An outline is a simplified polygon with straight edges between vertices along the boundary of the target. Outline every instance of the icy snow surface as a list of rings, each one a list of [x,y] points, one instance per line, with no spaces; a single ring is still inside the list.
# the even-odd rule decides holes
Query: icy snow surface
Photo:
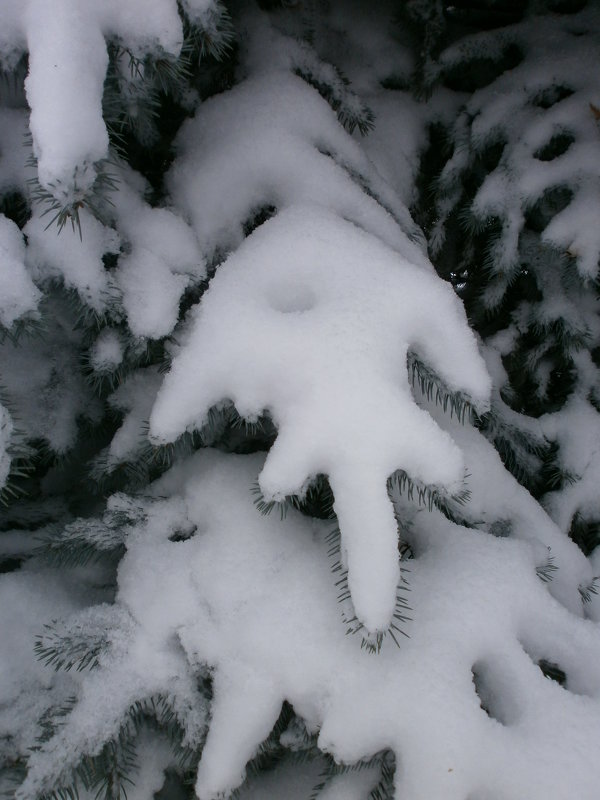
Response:
[[[185,430],[201,426],[209,409],[224,399],[231,399],[242,416],[254,420],[267,408],[277,426],[278,437],[259,480],[266,499],[281,499],[289,494],[302,494],[308,482],[322,472],[330,477],[349,570],[349,583],[358,617],[370,631],[386,628],[393,610],[398,579],[396,523],[387,497],[386,480],[398,468],[427,483],[459,490],[465,466],[459,449],[415,403],[409,386],[406,362],[408,349],[416,350],[453,390],[465,392],[479,408],[485,408],[491,384],[461,306],[450,287],[427,271],[410,263],[376,239],[324,209],[293,206],[256,230],[219,270],[195,314],[190,332],[159,394],[150,419],[151,433],[156,442],[172,441]]]

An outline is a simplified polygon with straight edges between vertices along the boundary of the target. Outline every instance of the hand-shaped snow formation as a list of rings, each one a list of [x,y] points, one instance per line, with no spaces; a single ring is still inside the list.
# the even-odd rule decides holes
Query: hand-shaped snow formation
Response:
[[[349,586],[357,616],[369,631],[385,630],[392,616],[399,574],[396,524],[385,483],[397,468],[426,483],[456,490],[463,479],[464,467],[460,449],[413,400],[406,368],[407,350],[414,350],[439,374],[451,390],[465,392],[480,409],[486,406],[490,383],[461,306],[450,287],[424,268],[415,267],[375,238],[323,209],[298,207],[286,210],[257,230],[220,269],[192,319],[188,335],[160,391],[150,419],[151,434],[156,442],[171,441],[187,429],[200,428],[210,407],[230,398],[241,415],[252,420],[267,409],[278,428],[278,436],[260,476],[260,487],[268,500],[304,492],[311,479],[322,472],[330,477],[349,575]]]

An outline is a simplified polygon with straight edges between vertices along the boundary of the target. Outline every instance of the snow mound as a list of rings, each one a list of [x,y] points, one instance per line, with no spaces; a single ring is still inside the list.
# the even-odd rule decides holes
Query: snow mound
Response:
[[[186,703],[197,732],[207,721],[189,674],[211,672],[210,723],[200,762],[196,787],[199,800],[215,800],[228,794],[243,781],[245,767],[272,728],[286,699],[310,731],[318,731],[318,746],[343,763],[353,763],[390,748],[396,756],[395,796],[424,800],[458,800],[492,791],[498,796],[595,800],[600,774],[596,751],[600,727],[599,639],[597,625],[573,615],[551,597],[536,575],[537,550],[528,543],[455,526],[437,512],[415,511],[411,531],[415,557],[410,563],[412,622],[402,648],[384,647],[377,657],[361,649],[357,638],[344,635],[335,585],[328,567],[326,538],[331,523],[304,518],[292,511],[284,521],[259,515],[252,506],[251,484],[264,464],[262,455],[240,456],[204,450],[166,473],[151,489],[154,498],[147,517],[128,531],[126,554],[120,566],[118,602],[132,621],[118,645],[86,679],[78,705],[54,739],[32,755],[23,797],[58,771],[57,757],[76,741],[78,752],[95,752],[118,727],[118,708],[145,691],[168,685],[190,693]],[[323,797],[351,797],[370,781],[363,772],[363,779],[336,778],[325,787]],[[557,663],[567,676],[564,687],[546,678],[539,664]],[[565,731],[576,746],[564,747]]]
[[[423,251],[422,236],[403,203],[376,170],[356,141],[343,130],[329,104],[301,79],[283,68],[248,79],[225,94],[204,103],[196,117],[184,125],[177,139],[179,157],[170,174],[168,184],[175,202],[190,220],[207,255],[236,247],[244,238],[244,227],[266,208],[283,209],[295,204],[313,204],[333,211],[367,230],[411,261],[431,268]]]

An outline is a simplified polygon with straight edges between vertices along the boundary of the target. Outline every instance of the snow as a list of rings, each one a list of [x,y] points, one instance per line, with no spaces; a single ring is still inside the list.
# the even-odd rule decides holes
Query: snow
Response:
[[[58,194],[60,184],[70,188],[75,183],[84,192],[90,188],[96,177],[92,164],[108,155],[108,136],[101,114],[103,81],[108,63],[108,56],[102,33],[90,17],[91,4],[87,2],[74,5],[67,0],[57,0],[51,4],[32,1],[22,7],[22,25],[26,32],[29,55],[29,72],[26,82],[27,101],[31,109],[29,126],[32,133],[40,183]]]
[[[289,494],[303,494],[308,482],[321,472],[330,476],[349,569],[349,583],[358,616],[370,631],[385,628],[392,614],[399,575],[394,557],[398,533],[386,489],[387,478],[399,468],[425,483],[459,489],[465,466],[458,448],[413,401],[405,365],[408,349],[417,350],[453,391],[464,391],[481,410],[487,407],[490,382],[461,307],[449,286],[422,268],[414,266],[368,234],[322,209],[294,206],[257,229],[221,267],[195,313],[192,328],[159,394],[150,418],[150,432],[155,442],[171,441],[187,429],[200,428],[210,407],[230,398],[242,416],[254,420],[267,408],[279,431],[259,482],[267,499],[281,499]]]
[[[19,430],[28,439],[39,439],[47,441],[56,452],[63,453],[74,445],[78,433],[77,418],[94,418],[98,412],[98,402],[86,385],[80,371],[81,333],[72,330],[72,319],[61,302],[45,298],[42,319],[44,337],[22,337],[17,344],[6,338],[0,345],[0,362],[2,366],[2,385],[6,398],[18,411]]]
[[[598,255],[600,251],[600,233],[597,226],[590,223],[600,212],[600,202],[598,198],[598,188],[600,181],[596,180],[582,181],[576,197],[567,208],[555,216],[546,228],[543,235],[544,240],[558,247],[562,248],[577,259],[579,270],[583,277],[593,280],[598,273]]]
[[[586,398],[580,395],[573,395],[559,414],[545,415],[540,421],[545,433],[549,440],[556,442],[560,447],[560,467],[573,478],[559,491],[549,493],[544,499],[544,504],[550,515],[564,533],[568,534],[574,517],[578,512],[587,520],[597,519],[600,514],[600,504],[596,488],[600,479],[600,429],[597,418],[599,414]]]
[[[74,690],[70,677],[47,669],[33,657],[32,650],[36,635],[41,632],[43,624],[52,618],[70,614],[89,600],[75,580],[53,570],[18,571],[0,577],[0,635],[2,642],[0,653],[0,737],[3,757],[17,756],[21,747],[26,747],[35,740],[35,733],[40,734],[39,721],[51,705],[63,703]]]
[[[148,368],[143,370],[138,370],[131,374],[109,397],[109,402],[112,407],[124,412],[124,418],[120,427],[111,440],[108,453],[108,462],[109,466],[129,460],[135,460],[147,443],[147,424],[158,389],[162,381],[162,377],[156,368]]]
[[[537,566],[541,566],[550,554],[557,569],[548,589],[573,615],[582,616],[583,610],[578,587],[592,581],[592,571],[589,563],[573,542],[564,535],[563,526],[559,526],[553,514],[548,515],[523,487],[508,473],[494,447],[475,429],[462,424],[420,397],[420,401],[443,428],[447,430],[465,454],[467,474],[467,487],[470,493],[469,501],[461,511],[469,522],[477,528],[494,533],[496,523],[500,523],[511,538],[527,542],[536,556]]]
[[[149,250],[140,250],[135,254],[121,260],[119,275],[119,285],[123,294],[123,302],[128,314],[129,327],[135,336],[148,336],[156,338],[167,335],[177,323],[179,299],[188,282],[185,276],[173,275],[166,265]]]
[[[196,790],[200,800],[213,800],[240,784],[246,764],[278,718],[282,702],[287,699],[311,730],[319,730],[318,747],[348,764],[391,747],[396,756],[395,796],[427,800],[459,800],[491,788],[502,797],[595,799],[600,774],[594,754],[600,727],[600,682],[595,665],[600,654],[597,625],[571,613],[553,599],[535,573],[537,550],[530,543],[455,526],[438,513],[414,507],[411,534],[416,557],[410,562],[411,620],[400,650],[388,641],[376,657],[361,649],[359,638],[345,635],[333,575],[329,572],[326,536],[332,524],[290,513],[285,520],[261,516],[253,507],[250,487],[263,466],[263,455],[239,456],[204,450],[166,473],[151,489],[155,499],[148,521],[134,526],[127,538],[127,553],[120,566],[118,602],[135,619],[135,631],[122,640],[123,647],[87,679],[80,704],[59,734],[60,746],[82,739],[92,750],[109,732],[115,700],[123,701],[143,664],[145,691],[168,677],[174,686],[193,669],[210,669],[213,676],[210,728],[200,762]],[[41,786],[58,750],[56,741],[32,756],[27,788]],[[566,690],[544,676],[536,663],[541,658],[559,663],[567,675]],[[342,777],[331,781],[324,796],[354,796],[361,784]],[[171,535],[182,526],[196,533],[175,541]],[[472,669],[489,714],[482,709],[474,687]],[[111,686],[110,693],[98,704],[100,688]]]
[[[460,101],[441,91],[430,110],[403,92],[383,90],[381,80],[409,76],[416,65],[400,45],[407,31],[389,32],[393,2],[349,2],[287,5],[268,15],[234,2],[240,36],[236,87],[202,102],[175,139],[176,154],[161,207],[151,207],[147,181],[121,162],[113,166],[118,183],[99,220],[81,208],[82,237],[68,224],[59,236],[38,205],[23,231],[0,214],[0,322],[5,328],[33,316],[42,323],[42,338],[1,341],[0,486],[6,481],[14,440],[45,440],[54,455],[74,453],[73,465],[31,482],[47,515],[23,505],[18,519],[63,543],[86,542],[105,555],[127,551],[114,572],[51,570],[33,552],[32,533],[9,529],[0,533],[1,554],[26,558],[25,566],[0,580],[0,758],[9,765],[32,753],[17,800],[31,800],[66,784],[83,754],[96,755],[131,722],[131,710],[163,698],[200,762],[195,786],[199,800],[218,800],[238,787],[287,700],[306,734],[345,771],[330,770],[320,800],[359,800],[374,790],[382,765],[360,763],[389,749],[396,760],[393,796],[413,800],[526,798],[530,800],[597,800],[600,772],[599,598],[583,605],[580,592],[600,576],[600,552],[586,558],[567,535],[575,516],[599,519],[600,441],[595,403],[598,371],[588,351],[600,338],[596,298],[590,290],[598,268],[598,124],[589,102],[600,105],[597,87],[581,64],[598,62],[597,11],[529,19],[498,38],[487,33],[441,55],[445,65],[514,42],[526,44],[524,62],[469,98],[454,131],[455,151],[439,181],[434,251],[443,245],[446,221],[461,201],[464,173],[496,136],[506,141],[498,167],[481,183],[470,210],[477,218],[502,217],[502,236],[488,259],[503,277],[486,295],[490,307],[500,301],[516,268],[530,270],[545,300],[522,302],[498,335],[481,346],[450,286],[436,277],[409,211],[427,119],[452,119]],[[101,106],[109,40],[140,56],[179,53],[183,33],[175,0],[82,1],[4,0],[0,61],[9,66],[28,50],[31,146],[23,147],[27,112],[0,108],[0,193],[18,191],[31,201],[29,152],[37,157],[39,181],[62,203],[82,199],[108,152]],[[165,446],[172,469],[136,496],[120,491],[108,498],[104,515],[78,496],[74,513],[53,491],[72,499],[70,481],[80,467],[127,491],[164,467],[151,450],[205,425],[211,409],[231,403],[250,424],[266,414],[278,430],[270,451],[247,456],[203,448],[192,457]],[[569,346],[578,382],[562,409],[535,420],[510,408],[506,358],[532,329],[543,340],[531,356],[540,397],[550,391],[552,327],[561,324],[586,344]],[[509,474],[490,440],[508,431],[543,446],[558,444],[558,464],[573,480],[538,501]],[[325,756],[297,768],[304,738],[288,729],[281,737],[291,756],[241,789],[242,800],[307,797],[326,764]],[[35,660],[30,647],[49,622],[62,634],[104,641],[95,669],[56,674]],[[259,514],[252,491],[257,481],[266,501],[299,495],[321,474],[331,481],[337,520]],[[416,355],[446,386],[492,416],[478,430],[451,417],[410,384],[406,363]],[[149,725],[136,739],[139,763],[128,800],[147,800],[159,791],[175,757],[166,739]],[[412,501],[387,481],[398,469],[444,495],[461,525]],[[539,234],[526,230],[526,216],[547,188],[569,187],[572,199]],[[378,125],[366,140],[341,128],[335,104],[355,112],[374,110]],[[360,645],[387,630],[404,589],[409,605],[397,648],[388,634],[377,656]],[[191,18],[211,28],[221,8],[213,0],[182,0]],[[75,704],[49,739],[40,742],[41,721],[73,698]],[[80,424],[111,419],[113,437],[89,443]],[[546,162],[539,153],[560,132],[574,137],[566,152]],[[331,104],[293,72],[303,70],[334,85]],[[94,313],[94,325],[77,326],[63,289]],[[565,80],[573,94],[543,109],[539,94]],[[543,675],[540,660],[557,664],[567,674],[564,688]],[[333,572],[330,533],[340,527],[341,572]],[[580,280],[575,288],[559,265],[565,253],[576,262]],[[154,358],[164,340],[173,367],[165,378]],[[535,447],[520,456],[532,477],[542,463]],[[181,321],[181,300],[207,288]],[[465,489],[470,501],[460,506],[450,495]],[[351,596],[337,602],[345,577]]]
[[[31,109],[30,124],[40,183],[62,202],[70,202],[90,189],[96,177],[95,163],[108,157],[108,136],[102,116],[102,94],[108,59],[105,38],[119,39],[136,54],[159,50],[178,56],[183,40],[181,21],[174,0],[131,0],[127,3],[112,1],[100,3],[88,0],[74,4],[61,0],[49,4],[40,0],[27,0],[26,2],[5,4],[3,8],[3,24],[9,32],[0,41],[0,56],[15,61],[15,48],[28,49],[29,71],[26,83],[27,100]]]
[[[319,781],[319,769],[324,766],[319,763],[296,764],[292,760],[291,764],[287,763],[279,764],[275,768],[256,778],[250,777],[247,784],[240,789],[239,796],[240,800],[270,800],[284,796],[288,800],[305,800]]]
[[[120,259],[117,281],[123,296],[123,304],[131,331],[136,336],[159,338],[170,333],[177,322],[180,296],[191,281],[197,282],[205,276],[205,265],[194,233],[183,219],[167,208],[151,208],[143,199],[145,185],[140,176],[130,170],[121,169],[118,174],[120,182],[118,190],[113,196],[115,223],[129,253]]]
[[[179,56],[183,42],[182,23],[175,0],[129,0],[125,3],[114,0],[82,0],[75,4],[62,0],[49,4],[43,0],[26,0],[20,3],[8,2],[3,4],[3,29],[0,35],[0,59],[8,69],[14,67],[23,52],[27,50],[29,69],[25,87],[31,113],[29,123],[40,184],[62,203],[78,202],[92,187],[97,175],[97,164],[109,156],[109,140],[102,114],[102,99],[108,60],[106,40],[118,41],[134,55],[143,59],[145,54]],[[199,25],[210,14],[221,15],[215,0],[188,0],[186,5]]]
[[[357,773],[349,773],[336,776],[328,782],[325,788],[319,795],[320,800],[362,800],[369,795],[376,785],[379,778],[377,769],[364,769]]]
[[[201,25],[210,17],[212,11],[214,15],[216,8],[216,4],[215,0],[183,0],[182,5],[190,19]]]
[[[82,237],[77,229],[67,224],[59,234],[57,227],[48,228],[50,220],[44,214],[43,207],[37,206],[32,217],[26,225],[24,231],[28,238],[26,261],[34,279],[39,282],[46,281],[50,278],[61,278],[66,286],[77,290],[83,301],[100,313],[105,310],[107,304],[115,294],[115,289],[105,268],[101,257],[106,253],[119,253],[119,240],[115,231],[102,225],[91,213],[82,208],[79,213],[81,223]]]
[[[584,63],[592,63],[600,57],[600,40],[598,36],[598,10],[591,6],[570,17],[567,25],[561,15],[531,16],[497,34],[479,33],[462,40],[459,45],[449,47],[441,56],[441,65],[448,67],[468,57],[493,57],[494,49],[516,44],[523,55],[519,64],[501,75],[489,85],[473,93],[466,103],[462,118],[457,121],[454,135],[456,150],[442,172],[440,185],[449,188],[460,185],[455,170],[468,159],[468,147],[475,153],[482,153],[490,142],[503,142],[504,148],[498,166],[486,176],[471,205],[471,211],[483,224],[487,218],[498,216],[502,222],[502,233],[490,263],[496,271],[502,271],[517,262],[517,236],[523,228],[528,211],[551,189],[567,187],[573,194],[565,209],[556,211],[542,233],[542,240],[575,257],[581,278],[588,281],[597,275],[600,252],[600,239],[595,221],[600,210],[598,191],[600,184],[598,123],[592,109],[598,90],[588,71],[580,67]],[[572,141],[565,151],[542,160],[541,151],[559,135],[567,135]],[[543,93],[567,88],[567,95],[546,107],[539,104]],[[465,142],[461,130],[467,120],[473,122]],[[440,206],[442,221],[448,213]]]
[[[141,175],[119,164],[112,170],[118,188],[111,194],[111,204],[105,225],[83,207],[79,212],[81,231],[69,223],[59,232],[43,205],[34,205],[32,216],[24,228],[28,241],[25,256],[25,262],[34,280],[41,285],[59,277],[67,287],[75,289],[83,302],[99,314],[108,312],[117,320],[123,312],[135,337],[160,338],[170,333],[177,322],[180,298],[186,288],[204,278],[205,266],[195,234],[182,218],[168,208],[151,207],[144,198],[147,187]],[[120,256],[118,267],[112,273],[105,268],[103,257],[111,254]]]
[[[36,310],[41,295],[28,273],[24,263],[25,259],[25,244],[22,236],[16,224],[0,213],[0,323],[9,329],[18,318]]]
[[[166,738],[157,738],[143,732],[136,743],[136,754],[138,766],[132,777],[133,785],[127,789],[127,800],[149,800],[162,788],[164,781],[164,771],[170,764],[172,758],[170,746]]]
[[[76,688],[77,703],[64,726],[60,726],[55,736],[31,758],[27,781],[18,789],[18,796],[25,797],[45,791],[57,781],[65,780],[69,769],[76,766],[83,752],[93,755],[99,753],[106,741],[117,736],[122,726],[131,721],[129,715],[138,703],[151,703],[161,696],[168,699],[169,706],[186,732],[183,744],[196,749],[204,736],[207,718],[206,701],[198,695],[196,677],[175,637],[170,635],[169,641],[161,642],[149,631],[142,630],[125,605],[98,604],[67,616],[63,623],[67,631],[88,634],[92,631],[104,631],[109,644],[101,653],[98,666],[87,673]],[[151,537],[159,531],[168,536],[186,525],[176,501],[150,504],[140,515],[135,508],[131,518],[147,530]],[[109,500],[107,518],[114,512],[131,512],[131,499],[116,494]],[[144,784],[158,781],[157,770],[145,770],[138,791],[143,791]],[[122,536],[131,535],[131,526],[123,525],[114,530]],[[164,749],[158,748],[159,759],[164,758]],[[142,759],[146,747],[142,736]]]
[[[376,125],[366,138],[364,144],[365,151],[373,162],[380,174],[385,176],[397,195],[410,208],[416,200],[415,183],[423,141],[423,131],[424,119],[423,109],[408,93],[398,92],[387,92],[368,99],[376,117]]]
[[[124,354],[123,349],[123,344],[118,332],[114,329],[108,328],[103,329],[94,342],[90,352],[90,364],[95,371],[101,372],[114,370],[122,363]]]

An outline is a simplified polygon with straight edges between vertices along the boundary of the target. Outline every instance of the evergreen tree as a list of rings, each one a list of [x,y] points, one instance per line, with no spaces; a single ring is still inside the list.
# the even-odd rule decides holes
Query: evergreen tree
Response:
[[[487,343],[487,361],[496,386],[493,414],[483,425],[511,470],[539,498],[557,524],[589,555],[596,546],[598,509],[592,488],[597,476],[595,449],[598,401],[598,333],[597,272],[600,247],[597,231],[600,139],[597,84],[582,66],[586,59],[597,57],[600,40],[597,35],[598,8],[576,6],[537,8],[517,22],[498,31],[483,31],[460,39],[440,54],[438,77],[461,88],[466,75],[476,74],[475,65],[496,58],[496,70],[489,69],[483,85],[477,86],[449,128],[449,154],[434,181],[434,202],[426,211],[431,246],[440,272],[453,282],[465,302],[471,321]],[[507,53],[511,53],[511,69],[505,70]]]
[[[599,385],[597,304],[600,88],[591,69],[600,51],[597,5],[409,2],[216,0],[80,3],[7,2],[0,40],[0,571],[0,793],[14,798],[251,798],[594,799],[600,775],[595,751],[600,722],[597,481]]]

